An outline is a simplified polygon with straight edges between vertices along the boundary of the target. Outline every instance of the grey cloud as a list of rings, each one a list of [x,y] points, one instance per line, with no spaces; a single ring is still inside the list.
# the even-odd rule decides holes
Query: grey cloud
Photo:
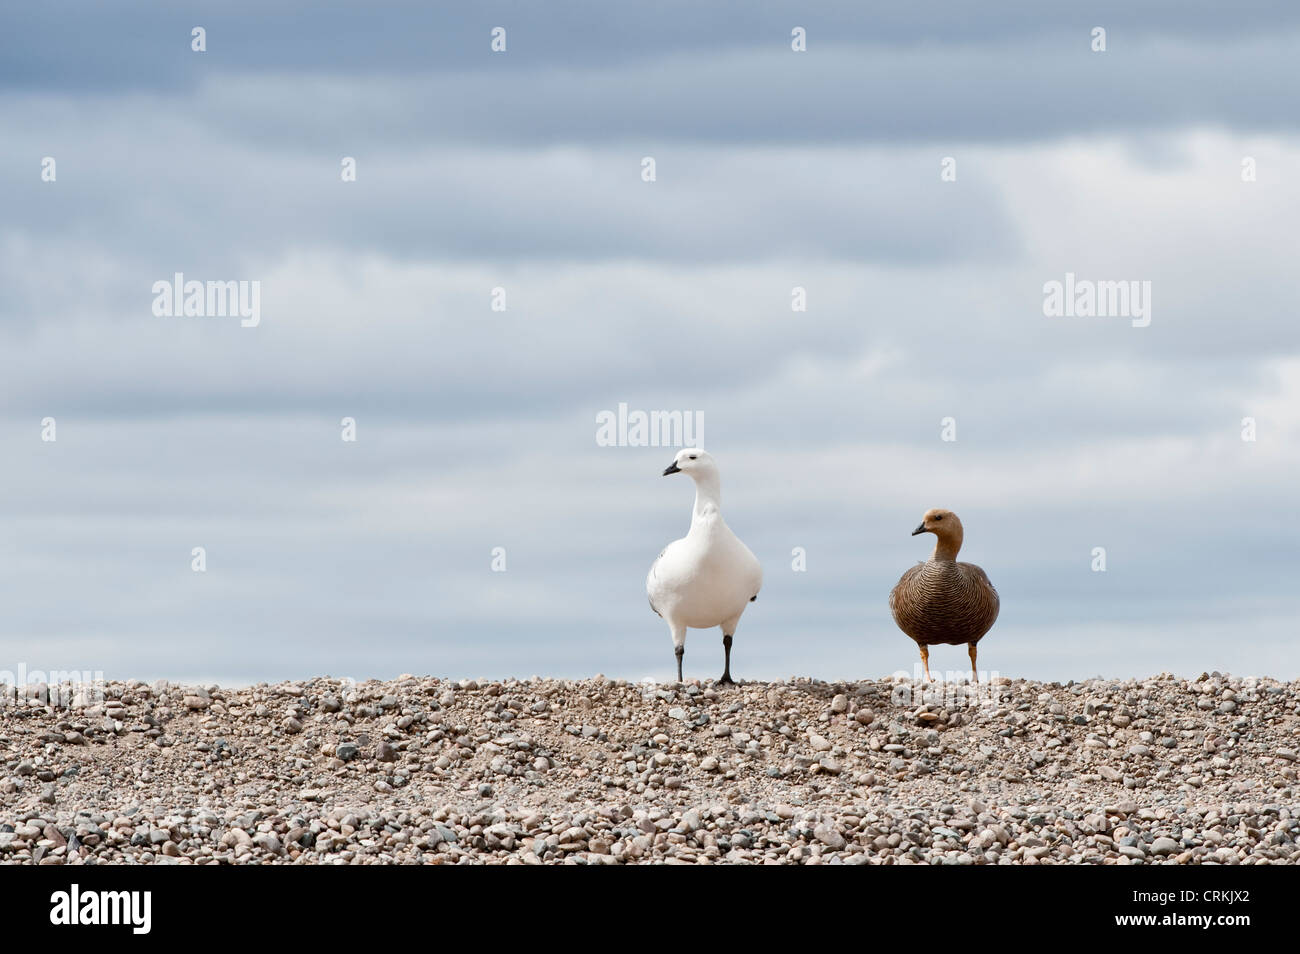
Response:
[[[382,26],[370,10],[235,6],[213,12],[206,60],[180,45],[195,14],[152,5],[83,9],[84,36],[116,42],[70,43],[43,7],[0,23],[0,203],[0,427],[5,493],[0,496],[0,666],[90,667],[115,676],[244,681],[310,675],[667,675],[671,649],[641,590],[648,562],[687,526],[691,486],[659,477],[668,449],[595,446],[595,413],[617,406],[703,411],[706,443],[722,461],[727,519],[766,563],[767,586],[737,635],[742,677],[877,675],[913,666],[914,650],[888,617],[887,589],[926,546],[907,533],[924,507],[951,506],[967,520],[967,557],[985,566],[1004,595],[1004,614],[980,658],[1007,674],[1055,678],[1229,669],[1294,676],[1295,556],[1282,513],[1300,474],[1295,273],[1289,243],[1300,200],[1286,173],[1297,157],[1291,51],[1300,10],[1264,4],[1101,5],[1075,15],[1038,4],[846,7],[648,8],[389,8]],[[1044,317],[1041,285],[1069,270],[1093,279],[1152,279],[1157,294],[1153,325]],[[151,284],[179,270],[191,278],[262,280],[263,326],[151,316]],[[690,634],[687,670],[712,674],[720,653],[715,633]],[[509,14],[511,54],[488,61],[485,27]],[[808,25],[815,48],[801,60],[784,47],[794,17]],[[1095,21],[1111,28],[1111,53],[1094,58],[1081,40]],[[1236,172],[1246,150],[1260,158],[1261,181],[1244,185]],[[361,180],[338,183],[340,156],[358,156]],[[939,156],[959,157],[959,182],[938,182]],[[59,158],[58,184],[37,180],[42,155]],[[958,418],[958,443],[939,441],[939,417]],[[637,161],[657,157],[659,182],[639,182]],[[342,416],[358,418],[358,444],[338,440]],[[1237,437],[1245,414],[1259,416],[1258,443]],[[793,285],[809,289],[808,313],[789,310]],[[489,571],[491,547],[507,547],[509,571]],[[208,573],[189,571],[192,547],[208,548]],[[1109,572],[1090,572],[1092,547],[1107,547]],[[44,416],[58,418],[58,443],[38,439]],[[487,307],[495,285],[508,288],[508,312]],[[792,547],[808,550],[808,573],[790,570]]]
[[[1296,119],[1287,108],[1300,90],[1290,59],[1298,34],[1292,27],[1246,37],[1209,32],[1204,37],[1118,36],[1104,55],[1089,51],[1087,27],[1030,37],[996,36],[974,43],[891,46],[831,44],[823,50],[797,55],[782,49],[722,49],[705,54],[664,52],[648,62],[609,64],[579,58],[526,72],[480,69],[443,73],[340,75],[223,71],[206,75],[191,98],[158,97],[173,110],[186,105],[232,140],[253,138],[270,149],[329,149],[348,142],[359,151],[372,142],[497,144],[513,146],[626,143],[652,152],[674,143],[746,143],[759,146],[881,142],[926,144],[1019,142],[1218,125],[1244,132],[1296,129]]]
[[[915,261],[987,260],[1015,244],[996,192],[973,171],[961,190],[938,193],[938,155],[910,169],[880,150],[774,150],[743,153],[721,148],[656,150],[659,181],[640,181],[641,151],[604,148],[522,151],[431,150],[409,155],[388,146],[368,153],[346,147],[333,155],[275,155],[172,120],[159,108],[159,138],[168,148],[154,149],[126,130],[145,124],[155,105],[90,117],[67,115],[65,121],[85,124],[84,143],[56,150],[31,110],[14,109],[7,120],[17,147],[0,168],[10,182],[8,229],[70,240],[112,229],[115,255],[133,257],[152,272],[243,267],[290,248],[380,252],[391,258],[509,262],[527,260],[649,259],[682,262],[737,262],[778,257],[818,260]],[[54,154],[61,178],[53,187],[37,180],[38,156]],[[345,185],[339,180],[340,157],[358,152],[359,180]]]
[[[801,5],[772,0],[735,4],[669,0],[645,6],[578,0],[538,5],[488,0],[462,8],[407,0],[389,0],[378,7],[287,1],[270,6],[250,0],[223,3],[218,7],[183,11],[162,0],[138,0],[108,8],[91,0],[50,8],[39,6],[0,10],[0,84],[88,90],[189,87],[210,69],[327,71],[343,75],[476,69],[515,72],[585,61],[604,66],[634,65],[667,52],[704,59],[721,51],[760,48],[787,51],[792,26],[806,27],[813,49],[829,44],[906,49],[930,43],[949,47],[1034,42],[1045,36],[1085,36],[1094,25],[1107,26],[1121,49],[1130,37],[1166,36],[1211,42],[1278,33],[1300,24],[1300,13],[1286,0],[1242,0],[1229,6],[1209,0],[1151,0],[1138,6],[1118,0],[1094,2],[1083,12],[1028,0],[1006,0],[994,6],[977,6],[958,0],[922,4],[821,2]],[[489,56],[488,30],[505,24],[512,38],[507,56]],[[200,56],[189,52],[190,29],[197,24],[209,30],[209,52]]]

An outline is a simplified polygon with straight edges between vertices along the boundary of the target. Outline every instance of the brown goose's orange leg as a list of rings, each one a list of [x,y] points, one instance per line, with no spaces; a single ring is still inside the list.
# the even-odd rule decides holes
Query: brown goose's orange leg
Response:
[[[976,644],[972,643],[968,645],[968,651],[971,662],[972,670],[972,680],[975,684],[979,682],[976,664],[977,652],[977,648]]]
[[[920,653],[923,664],[926,681],[934,681],[928,667],[928,647],[923,644],[919,644]]]

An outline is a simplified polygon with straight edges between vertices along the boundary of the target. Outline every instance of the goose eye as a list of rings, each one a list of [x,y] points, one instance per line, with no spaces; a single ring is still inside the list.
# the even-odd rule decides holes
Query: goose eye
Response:
[[[697,459],[697,455],[690,455],[688,459],[693,460]]]
[[[936,522],[943,520],[941,519],[943,519],[942,515],[938,515],[933,518]]]

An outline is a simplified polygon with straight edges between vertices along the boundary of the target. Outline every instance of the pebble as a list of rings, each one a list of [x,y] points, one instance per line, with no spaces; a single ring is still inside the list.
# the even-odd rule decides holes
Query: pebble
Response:
[[[1190,681],[1167,676],[1121,681],[1087,680],[1066,684],[999,679],[992,702],[947,708],[943,699],[899,705],[892,680],[828,684],[802,679],[722,688],[710,683],[648,685],[607,679],[458,682],[407,676],[394,681],[354,683],[324,678],[230,690],[115,681],[81,707],[24,706],[21,720],[0,710],[0,863],[203,863],[328,864],[467,863],[1100,864],[1300,864],[1300,812],[1296,811],[1300,684],[1215,674]]]
[[[829,848],[835,851],[843,849],[846,843],[845,837],[832,827],[825,825],[821,825],[814,829],[814,835],[817,840]]]
[[[1151,845],[1151,852],[1156,855],[1165,855],[1177,853],[1180,849],[1180,844],[1171,838],[1162,836],[1155,838]]]

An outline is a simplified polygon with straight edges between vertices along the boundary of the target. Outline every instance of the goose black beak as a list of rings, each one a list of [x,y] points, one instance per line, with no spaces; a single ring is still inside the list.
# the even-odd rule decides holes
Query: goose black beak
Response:
[[[667,476],[681,471],[674,460],[674,463],[664,470],[662,476]]]
[[[926,528],[923,522],[922,524],[917,527],[912,533],[913,536],[926,532]]]

